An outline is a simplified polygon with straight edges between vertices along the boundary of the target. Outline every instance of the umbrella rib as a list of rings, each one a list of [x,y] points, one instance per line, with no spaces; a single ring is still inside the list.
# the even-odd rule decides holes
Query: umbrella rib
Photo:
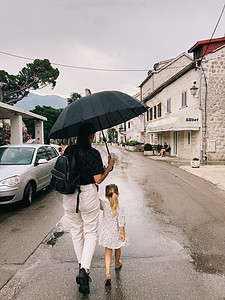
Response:
[[[108,114],[105,115],[105,116],[108,123],[109,125],[110,123],[110,127],[111,126],[110,122],[108,118]]]

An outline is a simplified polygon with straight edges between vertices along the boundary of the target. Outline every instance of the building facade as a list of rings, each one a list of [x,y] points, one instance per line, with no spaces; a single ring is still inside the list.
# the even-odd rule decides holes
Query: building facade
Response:
[[[190,159],[197,157],[203,160],[225,160],[225,129],[224,120],[225,112],[223,104],[225,100],[225,78],[224,74],[225,66],[225,46],[220,44],[225,42],[225,38],[220,38],[218,43],[217,39],[211,40],[210,49],[204,45],[210,41],[200,41],[188,51],[194,53],[195,61],[186,52],[173,59],[168,60],[155,64],[152,71],[150,70],[147,77],[140,86],[140,90],[141,100],[149,106],[149,110],[145,115],[145,127],[144,129],[145,141],[152,144],[162,144],[166,141],[170,146],[172,156]],[[208,50],[200,51],[200,48]]]
[[[144,129],[144,115],[141,115],[128,121],[115,127],[118,133],[118,141],[119,143],[123,143],[127,141],[136,141],[139,143],[144,143],[144,134],[143,136]],[[132,96],[137,100],[140,101],[140,92]]]

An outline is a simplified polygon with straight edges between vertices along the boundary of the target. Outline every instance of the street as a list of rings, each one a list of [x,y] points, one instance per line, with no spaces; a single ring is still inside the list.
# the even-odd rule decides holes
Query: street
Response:
[[[140,152],[132,153],[115,146],[109,148],[116,160],[115,168],[100,186],[100,197],[104,199],[104,189],[106,184],[113,183],[118,185],[120,194],[119,199],[126,209],[126,230],[129,237],[129,246],[122,249],[122,258],[123,266],[120,272],[115,272],[113,258],[111,268],[112,286],[105,288],[104,283],[105,272],[104,265],[104,249],[97,245],[90,272],[92,280],[90,295],[84,296],[79,293],[75,280],[78,268],[68,228],[63,217],[62,196],[49,189],[38,194],[35,203],[27,208],[1,209],[0,218],[0,231],[1,235],[0,252],[0,299],[6,300],[13,299],[24,300],[67,299],[94,299],[120,300],[149,299],[154,300],[169,299],[214,300],[225,299],[225,192],[219,189],[212,184],[185,171],[167,163],[146,158]],[[106,161],[107,157],[104,146],[97,146]]]

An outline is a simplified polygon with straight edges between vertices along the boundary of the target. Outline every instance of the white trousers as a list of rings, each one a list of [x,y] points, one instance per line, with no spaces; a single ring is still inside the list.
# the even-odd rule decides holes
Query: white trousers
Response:
[[[77,193],[63,196],[63,205],[66,217],[70,225],[70,229],[74,248],[77,258],[78,262],[81,264],[81,268],[85,268],[89,269],[90,267],[95,248],[98,235],[99,218],[100,208],[99,198],[97,190],[95,184],[90,184],[81,186],[80,200],[79,207],[79,212],[76,214]]]

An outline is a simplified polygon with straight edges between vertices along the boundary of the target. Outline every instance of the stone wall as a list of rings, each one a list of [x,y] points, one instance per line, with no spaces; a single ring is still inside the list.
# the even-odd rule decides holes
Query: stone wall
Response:
[[[190,131],[191,133],[191,143],[190,147],[187,146],[185,142],[185,136],[186,132],[184,131],[179,131],[178,134],[178,156],[181,158],[190,159],[190,160],[194,158],[195,157],[200,158],[200,146],[199,148],[200,142],[200,131]]]
[[[203,60],[202,64],[206,78],[207,84],[207,96],[205,100],[206,87],[204,79],[204,75],[202,82],[202,95],[203,117],[203,129],[204,148],[206,156],[208,161],[219,160],[225,160],[225,46],[222,47],[206,55]],[[212,153],[208,151],[207,147],[208,145],[208,141],[212,141],[211,140],[215,141],[216,147],[216,151]],[[206,113],[206,120],[205,117],[205,111]]]

